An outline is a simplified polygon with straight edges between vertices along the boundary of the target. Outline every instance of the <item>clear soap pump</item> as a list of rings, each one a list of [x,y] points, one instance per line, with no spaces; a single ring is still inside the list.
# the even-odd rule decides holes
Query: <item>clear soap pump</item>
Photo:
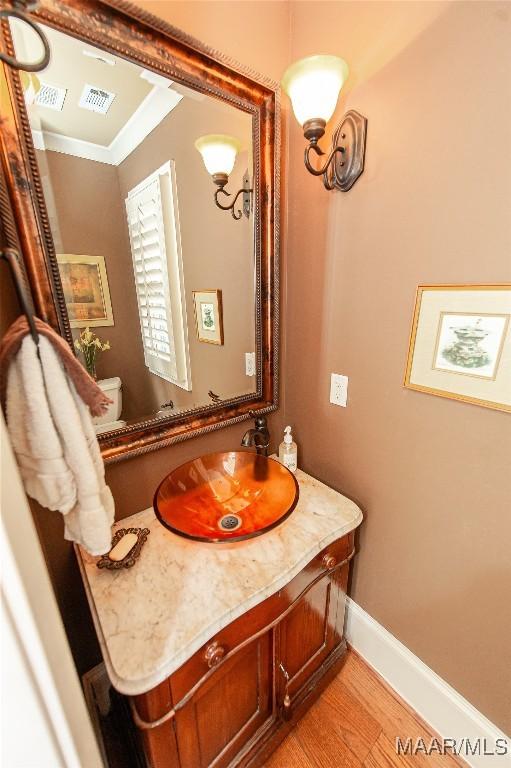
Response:
[[[295,472],[297,469],[297,454],[298,452],[297,445],[293,440],[291,432],[291,427],[287,426],[284,431],[284,439],[279,448],[279,459],[283,465],[287,467],[290,471]]]

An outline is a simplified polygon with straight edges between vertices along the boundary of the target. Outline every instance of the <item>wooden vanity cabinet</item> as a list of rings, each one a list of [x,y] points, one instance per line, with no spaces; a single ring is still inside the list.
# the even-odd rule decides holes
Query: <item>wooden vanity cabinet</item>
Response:
[[[343,629],[349,561],[353,552],[353,532],[327,547],[284,587],[220,631],[169,678],[147,693],[132,698],[135,721],[140,729],[148,765],[152,768],[223,768],[227,766],[260,766],[338,670],[346,647],[343,638]]]

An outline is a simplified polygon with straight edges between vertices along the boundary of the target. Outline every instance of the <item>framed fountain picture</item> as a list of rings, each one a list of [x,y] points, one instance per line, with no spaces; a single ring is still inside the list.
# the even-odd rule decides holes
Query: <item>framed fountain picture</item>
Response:
[[[194,306],[197,335],[199,341],[218,345],[223,345],[224,341],[223,330],[222,295],[221,290],[215,289],[209,290],[193,291]]]
[[[71,328],[114,326],[114,321],[107,274],[104,256],[95,256],[68,254],[57,254],[57,258],[62,285]]]
[[[511,412],[511,284],[490,285],[420,285],[417,290],[404,382],[407,388],[500,410]]]

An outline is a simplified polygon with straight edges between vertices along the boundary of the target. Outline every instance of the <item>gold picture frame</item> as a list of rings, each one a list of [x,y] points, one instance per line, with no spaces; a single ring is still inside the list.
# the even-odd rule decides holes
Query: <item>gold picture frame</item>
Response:
[[[511,283],[499,284],[419,285],[417,290],[404,379],[405,388],[511,413]]]
[[[193,291],[193,299],[196,328],[198,341],[218,345],[223,345],[224,341],[223,320],[222,291],[218,289],[207,289],[199,291]]]
[[[107,274],[104,256],[95,256],[68,254],[57,254],[57,260],[71,328],[114,326],[114,321]]]

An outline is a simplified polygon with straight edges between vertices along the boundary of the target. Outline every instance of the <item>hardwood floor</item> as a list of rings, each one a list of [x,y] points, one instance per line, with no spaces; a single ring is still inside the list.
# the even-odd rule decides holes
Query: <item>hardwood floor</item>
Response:
[[[467,764],[451,755],[397,755],[394,742],[398,736],[403,743],[409,736],[413,740],[422,737],[427,745],[436,735],[354,651],[349,651],[346,661],[341,671],[317,701],[266,763],[264,768],[362,768],[391,768],[395,766],[425,768],[458,768]]]

